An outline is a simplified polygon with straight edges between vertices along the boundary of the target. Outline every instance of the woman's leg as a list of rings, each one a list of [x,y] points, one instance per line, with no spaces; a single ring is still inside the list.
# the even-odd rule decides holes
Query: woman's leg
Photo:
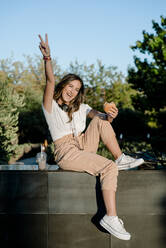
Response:
[[[106,210],[106,214],[109,216],[117,216],[116,205],[116,195],[115,191],[111,190],[103,190],[105,189],[102,190],[103,198]]]
[[[93,175],[100,175],[101,188],[102,188],[104,202],[105,204],[107,215],[111,215],[115,216],[116,214],[115,194],[117,186],[117,182],[118,170],[116,164],[112,161],[93,152],[86,151],[86,149],[81,151],[74,145],[75,143],[74,138],[70,137],[66,137],[65,144],[63,140],[63,146],[61,143],[57,145],[57,151],[59,146],[60,148],[61,146],[61,151],[60,153],[63,158],[59,163],[60,167],[65,170],[81,171],[85,171]],[[97,143],[94,139],[93,142],[89,142],[92,144],[91,149],[94,150],[92,146],[98,144]],[[80,139],[80,144],[82,147],[82,143]],[[84,137],[82,137],[82,140],[84,140]],[[87,145],[86,148],[88,148]]]
[[[96,153],[97,151],[100,139],[101,139],[106,146],[108,150],[112,153],[113,157],[116,159],[122,155],[122,152],[117,141],[115,133],[111,125],[108,121],[100,119],[101,118],[97,116],[93,118],[93,119],[90,123],[84,135],[84,141],[83,145],[85,150]]]
[[[68,160],[65,160],[66,155],[63,162],[62,160],[60,163],[61,168],[65,170],[82,171],[87,172],[95,176],[100,175],[101,187],[103,195],[104,202],[106,210],[106,214],[100,221],[100,225],[104,228],[110,233],[120,239],[129,240],[131,236],[124,228],[121,220],[118,218],[116,210],[116,201],[115,196],[117,184],[117,180],[118,170],[116,164],[112,161],[105,158],[94,153],[90,152],[76,150],[73,149],[71,153],[67,155]]]
[[[103,121],[100,117],[96,116],[97,117],[94,117],[85,133],[84,138],[84,144],[85,150],[87,150],[93,152],[97,152],[98,146],[100,139],[101,137],[101,139],[106,146],[107,148],[112,154],[118,167],[118,170],[125,170],[134,168],[139,166],[145,162],[142,158],[136,159],[126,155],[122,153],[121,149],[120,148],[114,131],[111,125],[108,121],[104,120]]]
[[[116,164],[113,162],[111,166],[112,167],[107,167],[103,169],[103,170],[100,174],[101,187],[102,191],[103,198],[106,210],[106,214],[109,216],[117,216],[116,205],[116,187],[112,187],[112,184],[117,186],[117,182],[118,170]]]
[[[119,220],[117,216],[116,209],[116,204],[115,195],[117,186],[117,182],[118,170],[116,164],[112,161],[97,154],[79,149],[76,143],[72,137],[67,137],[64,142],[56,143],[55,146],[57,145],[57,157],[61,158],[58,163],[62,169],[67,170],[71,170],[75,171],[86,172],[90,174],[95,176],[100,175],[101,189],[102,189],[103,197],[106,209],[106,215],[100,220],[100,224],[109,232],[115,236],[122,239],[130,239],[130,234],[126,232]]]

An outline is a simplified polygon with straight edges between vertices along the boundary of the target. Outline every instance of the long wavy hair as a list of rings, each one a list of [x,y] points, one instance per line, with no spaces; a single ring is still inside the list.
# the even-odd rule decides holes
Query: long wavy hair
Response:
[[[77,95],[69,104],[68,114],[69,118],[69,122],[72,121],[72,114],[79,109],[81,103],[83,102],[84,98],[84,86],[83,81],[78,75],[69,73],[70,74],[65,75],[57,85],[56,84],[55,90],[54,97],[53,97],[55,101],[58,101],[60,97],[61,99],[63,89],[64,89],[66,85],[67,85],[71,82],[75,80],[76,80],[80,81],[81,85],[81,87]]]

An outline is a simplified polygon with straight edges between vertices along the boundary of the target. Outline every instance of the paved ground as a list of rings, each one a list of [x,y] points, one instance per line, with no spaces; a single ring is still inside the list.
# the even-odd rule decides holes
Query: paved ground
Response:
[[[36,161],[36,157],[30,157],[32,158],[28,158],[21,160],[18,161],[22,164],[23,163],[25,165],[38,165]],[[56,165],[51,165],[47,164],[46,167],[47,165],[47,169],[52,170],[56,170],[60,167],[59,166],[55,164]]]
[[[24,164],[25,165],[36,165],[37,164],[36,161],[36,157],[30,157],[32,158],[28,158],[20,160],[19,161],[19,162]]]
[[[39,170],[38,165],[36,161],[36,157],[32,157],[30,158],[22,159],[13,164],[7,165],[9,164],[0,165],[0,170]],[[46,170],[51,170],[51,171],[53,170],[54,171],[59,169],[59,166],[55,164],[53,165],[46,164]]]

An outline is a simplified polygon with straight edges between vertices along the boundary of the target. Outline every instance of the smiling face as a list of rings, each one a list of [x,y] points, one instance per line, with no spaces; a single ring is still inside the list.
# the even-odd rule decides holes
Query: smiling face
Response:
[[[66,102],[64,103],[69,104],[78,94],[81,87],[81,82],[78,80],[74,80],[70,82],[64,87],[64,89],[62,91],[61,99],[58,100],[60,100],[59,103],[61,104],[62,102]]]

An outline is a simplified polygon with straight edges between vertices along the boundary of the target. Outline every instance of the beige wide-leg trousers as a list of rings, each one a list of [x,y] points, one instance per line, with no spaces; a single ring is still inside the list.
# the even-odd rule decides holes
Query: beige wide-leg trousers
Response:
[[[63,170],[68,170],[82,172],[86,172],[92,175],[96,176],[100,175],[101,188],[105,190],[112,190],[116,191],[117,186],[117,182],[118,170],[117,165],[113,161],[106,158],[97,154],[96,154],[98,147],[100,139],[102,140],[105,145],[110,143],[111,136],[116,135],[112,127],[108,121],[103,120],[96,116],[92,120],[89,125],[86,131],[79,136],[75,137],[71,134],[63,137],[59,139],[54,142],[55,146],[55,160],[58,164]]]

